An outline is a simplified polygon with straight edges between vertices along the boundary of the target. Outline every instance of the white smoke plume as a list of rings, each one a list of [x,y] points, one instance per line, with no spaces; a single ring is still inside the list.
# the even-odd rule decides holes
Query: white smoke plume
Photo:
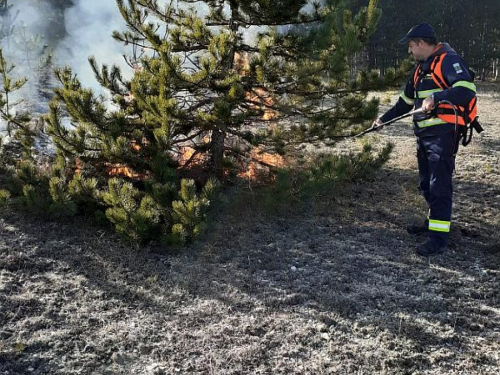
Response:
[[[123,55],[131,52],[127,47],[112,38],[113,30],[125,31],[126,25],[119,11],[115,0],[69,0],[67,8],[62,12],[50,7],[52,2],[44,0],[9,0],[8,4],[13,5],[9,16],[0,20],[3,26],[14,25],[14,33],[3,37],[0,41],[4,54],[9,62],[16,65],[16,69],[12,72],[13,78],[28,77],[28,83],[21,92],[11,95],[25,100],[24,104],[11,110],[16,111],[29,110],[35,116],[48,110],[48,99],[41,96],[41,88],[47,81],[40,85],[41,73],[37,69],[42,59],[50,53],[53,57],[53,64],[44,73],[52,77],[51,70],[55,67],[69,66],[85,87],[93,89],[96,94],[107,94],[96,80],[88,60],[90,56],[94,56],[98,64],[117,65],[122,69],[122,73],[125,78],[131,77],[133,71],[125,62]],[[204,4],[200,3],[195,5],[199,15],[203,16],[208,10]],[[164,0],[162,5],[180,3],[174,0]],[[6,126],[0,122],[0,132]],[[45,91],[49,91],[50,87],[42,87]],[[56,80],[51,78],[51,85]],[[32,43],[27,50],[26,45]]]
[[[7,66],[16,66],[9,74],[9,78],[13,81],[22,78],[28,78],[28,82],[21,90],[8,94],[9,104],[9,113],[12,114],[23,112],[29,107],[27,103],[38,103],[38,96],[35,92],[35,82],[38,78],[36,71],[40,64],[40,57],[46,49],[46,43],[42,36],[48,27],[47,22],[42,15],[50,10],[49,6],[43,3],[39,4],[39,8],[35,8],[29,1],[23,0],[19,0],[8,4],[14,6],[8,14],[3,16],[0,20],[1,26],[1,36],[0,45],[3,55],[7,62]],[[6,125],[3,120],[0,120],[0,136],[6,131]],[[21,105],[14,105],[22,101]]]
[[[55,66],[70,66],[81,81],[84,87],[90,87],[97,93],[102,94],[103,90],[97,82],[88,60],[89,56],[94,56],[98,64],[117,65],[122,68],[123,75],[127,78],[131,76],[132,70],[125,62],[123,55],[130,54],[131,50],[112,38],[112,32],[116,30],[121,31],[126,30],[126,25],[119,11],[115,0],[68,0],[68,6],[63,15],[57,14],[55,9],[51,9],[51,1],[41,0],[9,0],[15,6],[11,11],[12,16],[20,13],[15,21],[17,32],[24,28],[26,35],[33,37],[40,36],[41,38],[34,49],[33,54],[46,50],[53,53]],[[23,57],[21,52],[15,50],[12,38],[5,38],[1,41],[3,50],[10,50],[12,59],[17,60],[17,68],[13,73],[18,76],[27,76],[35,84],[38,78],[27,68],[32,68]],[[265,29],[257,27],[251,27],[244,32],[244,39],[247,44],[252,44],[255,40],[258,33]],[[200,16],[206,15],[208,11],[207,5],[202,1],[188,4],[189,7],[194,6]],[[182,6],[183,2],[175,0],[161,0],[162,5]],[[227,3],[223,13],[229,14],[229,9]],[[56,27],[59,31],[54,33]]]
[[[69,65],[85,87],[91,87],[99,93],[100,87],[96,81],[88,60],[89,56],[94,56],[98,64],[117,65],[122,68],[122,72],[126,78],[131,75],[131,69],[126,65],[123,56],[128,50],[121,44],[112,38],[112,32],[116,30],[121,31],[125,30],[126,26],[114,0],[74,0],[75,5],[65,11],[65,19],[67,35],[55,52],[57,65]]]

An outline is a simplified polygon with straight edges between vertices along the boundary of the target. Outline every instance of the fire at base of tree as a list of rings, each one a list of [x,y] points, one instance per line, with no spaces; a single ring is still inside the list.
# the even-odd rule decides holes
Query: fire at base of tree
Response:
[[[334,0],[312,3],[305,0],[269,2],[259,1],[198,2],[195,9],[189,1],[162,6],[156,1],[117,0],[116,4],[128,28],[112,35],[117,41],[133,47],[126,59],[133,75],[128,80],[116,65],[99,65],[95,58],[88,59],[97,80],[108,96],[97,95],[68,67],[55,69],[56,87],[43,122],[56,150],[48,168],[41,169],[33,149],[34,133],[26,123],[28,117],[13,116],[9,97],[24,84],[23,80],[12,82],[14,71],[1,55],[1,73],[3,77],[2,118],[14,130],[23,150],[22,156],[1,164],[0,180],[3,186],[0,203],[9,201],[58,216],[83,213],[97,219],[110,221],[123,237],[136,243],[152,240],[188,243],[204,232],[211,208],[225,186],[239,182],[268,185],[293,174],[294,187],[289,186],[290,195],[297,194],[297,187],[316,181],[322,182],[362,176],[387,161],[391,145],[375,155],[368,145],[357,155],[320,157],[300,166],[295,157],[302,144],[332,145],[339,136],[367,128],[377,115],[378,100],[367,100],[367,91],[395,85],[407,70],[388,70],[383,78],[376,72],[360,72],[353,76],[349,62],[374,32],[381,15],[375,0],[353,13]],[[10,9],[3,7],[3,20]]]

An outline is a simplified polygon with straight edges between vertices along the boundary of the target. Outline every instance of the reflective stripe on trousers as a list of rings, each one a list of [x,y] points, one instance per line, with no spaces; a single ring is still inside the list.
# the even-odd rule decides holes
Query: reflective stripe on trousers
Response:
[[[445,134],[427,137],[417,137],[417,153],[420,182],[420,189],[426,200],[430,210],[429,215],[429,240],[433,241],[441,245],[446,245],[448,241],[451,222],[453,188],[452,181],[455,159],[453,155],[453,150],[454,132]]]

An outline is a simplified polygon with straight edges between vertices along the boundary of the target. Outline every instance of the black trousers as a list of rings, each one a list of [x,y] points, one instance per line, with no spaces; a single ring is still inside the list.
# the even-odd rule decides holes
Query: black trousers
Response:
[[[429,207],[429,233],[428,240],[434,242],[440,246],[447,245],[449,238],[451,222],[453,190],[452,177],[455,166],[455,159],[454,155],[455,147],[455,140],[454,131],[447,134],[417,138],[417,153],[420,183],[419,187]]]

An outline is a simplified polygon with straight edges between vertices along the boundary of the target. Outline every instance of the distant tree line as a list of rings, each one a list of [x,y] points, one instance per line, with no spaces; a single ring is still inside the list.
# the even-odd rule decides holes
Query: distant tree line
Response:
[[[415,1],[405,0],[384,0],[378,4],[383,13],[376,32],[367,44],[363,53],[358,56],[358,60],[362,61],[368,68],[375,68],[384,71],[388,68],[398,66],[407,56],[406,47],[398,44],[398,40],[414,25],[423,22],[429,22],[436,31],[438,41],[447,42],[464,57],[479,79],[499,79],[500,45],[500,1],[484,0],[469,1],[465,0],[443,0],[439,2],[428,0]],[[354,9],[366,3],[366,0],[351,0],[348,5]]]

